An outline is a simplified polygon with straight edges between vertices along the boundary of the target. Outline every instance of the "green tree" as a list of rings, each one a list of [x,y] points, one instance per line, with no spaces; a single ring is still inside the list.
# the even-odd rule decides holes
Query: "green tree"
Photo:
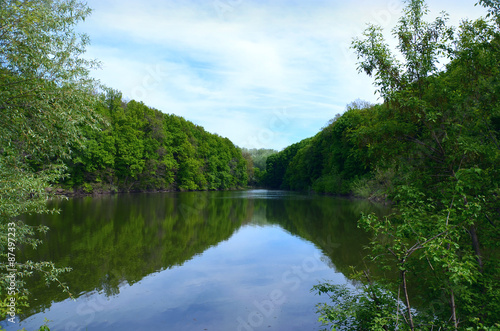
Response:
[[[93,93],[95,84],[88,76],[89,70],[96,66],[95,62],[81,59],[89,39],[72,31],[74,26],[89,14],[90,10],[85,4],[75,0],[61,1],[26,1],[2,0],[0,6],[0,120],[2,124],[0,128],[0,253],[2,260],[11,262],[1,264],[2,276],[0,283],[3,303],[6,298],[12,278],[8,278],[7,268],[15,269],[16,300],[26,295],[22,288],[22,278],[30,275],[35,271],[41,272],[49,282],[57,279],[57,275],[64,270],[56,268],[51,262],[34,262],[17,260],[14,256],[21,245],[37,246],[40,242],[35,236],[35,232],[46,232],[45,226],[30,227],[17,220],[18,216],[25,213],[38,213],[51,212],[44,204],[50,196],[46,188],[63,174],[64,168],[62,160],[70,157],[74,146],[80,145],[83,140],[81,125],[98,122],[93,110],[96,98]],[[8,233],[15,233],[15,242],[9,239]],[[3,307],[0,315],[5,316],[7,310]],[[21,307],[21,299],[16,307]]]
[[[466,328],[479,329],[495,328],[500,300],[498,246],[494,241],[499,235],[499,205],[498,193],[500,154],[497,123],[499,87],[498,83],[499,51],[498,2],[486,1],[480,2],[488,7],[493,18],[462,22],[457,34],[445,25],[446,15],[441,15],[432,24],[422,21],[428,9],[422,0],[408,1],[404,13],[393,33],[399,42],[398,46],[403,62],[391,53],[378,27],[369,26],[362,40],[354,39],[353,46],[360,60],[359,70],[373,76],[385,103],[379,110],[378,120],[359,127],[349,134],[357,145],[374,155],[379,169],[392,167],[394,174],[392,197],[398,212],[383,220],[367,214],[359,224],[374,234],[371,259],[388,267],[395,267],[399,277],[397,283],[389,282],[386,288],[400,294],[399,312],[403,311],[407,328],[412,330],[439,327],[450,329]],[[423,314],[413,303],[416,295],[411,293],[428,293],[422,300],[438,302],[448,308],[433,314]],[[443,71],[436,68],[439,56],[446,56],[450,62]]]
[[[374,77],[376,86],[380,87],[378,91],[385,100],[391,100],[395,92],[400,91],[415,83],[421,90],[423,79],[438,71],[437,63],[441,56],[447,56],[453,39],[453,28],[447,27],[446,24],[448,17],[444,12],[431,23],[425,22],[424,17],[429,12],[424,0],[408,0],[405,8],[396,28],[392,31],[398,42],[398,48],[404,60],[402,63],[391,51],[383,36],[381,27],[370,24],[363,34],[364,39],[354,38],[352,46],[360,60],[358,70]]]
[[[345,114],[336,116],[333,120],[295,154],[286,171],[284,181],[284,188],[299,190],[313,190],[318,193],[339,194],[347,194],[353,191],[351,187],[354,181],[369,172],[370,168],[368,160],[363,160],[356,146],[350,138],[350,133],[359,127],[363,121],[367,121],[371,111],[374,106],[362,101],[357,101],[347,106]]]
[[[286,148],[282,151],[276,154],[269,155],[266,160],[266,170],[262,180],[264,185],[271,188],[275,189],[284,188],[284,181],[286,172],[291,162],[295,156],[302,148],[308,144],[311,138],[307,138]]]

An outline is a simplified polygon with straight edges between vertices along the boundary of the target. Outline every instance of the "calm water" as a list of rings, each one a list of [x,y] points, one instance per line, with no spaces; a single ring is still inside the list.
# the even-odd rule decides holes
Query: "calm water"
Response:
[[[59,215],[29,218],[28,223],[43,223],[52,228],[38,252],[26,251],[23,259],[44,259],[54,261],[60,266],[71,266],[74,270],[63,277],[76,299],[72,301],[55,286],[48,287],[41,281],[30,282],[31,306],[14,324],[3,321],[0,325],[8,330],[17,330],[24,327],[29,331],[37,329],[48,318],[50,330],[232,330],[319,330],[315,305],[327,299],[310,292],[311,287],[320,281],[329,280],[335,283],[347,283],[348,266],[361,264],[362,248],[367,242],[367,235],[355,226],[361,212],[386,213],[384,209],[368,202],[321,196],[311,196],[279,191],[251,190],[232,192],[197,192],[123,195],[77,198],[55,203],[62,210]]]

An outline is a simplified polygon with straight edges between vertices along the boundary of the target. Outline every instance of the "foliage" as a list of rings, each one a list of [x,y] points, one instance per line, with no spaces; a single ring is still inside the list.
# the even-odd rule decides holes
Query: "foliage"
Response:
[[[57,212],[46,207],[46,201],[54,197],[53,184],[62,184],[86,193],[127,191],[180,190],[212,190],[238,188],[247,185],[247,163],[240,150],[227,139],[206,132],[201,128],[177,116],[164,114],[135,101],[123,102],[119,92],[107,89],[101,94],[102,88],[88,75],[91,69],[98,67],[99,63],[81,58],[89,41],[86,35],[75,33],[74,26],[91,13],[85,2],[74,0],[21,1],[15,0],[1,0],[0,6],[0,132],[0,256],[11,263],[1,264],[2,276],[0,280],[1,303],[8,297],[16,300],[16,314],[25,303],[27,292],[23,289],[24,279],[37,271],[49,281],[59,282],[58,275],[70,268],[57,268],[50,262],[21,261],[14,256],[24,246],[38,247],[41,242],[37,236],[48,231],[44,226],[28,226],[17,219],[24,214]],[[3,304],[0,316],[6,317],[7,307]],[[17,291],[6,291],[13,283]],[[58,283],[67,291],[66,285]],[[15,281],[11,276],[14,269]]]
[[[380,86],[389,111],[386,122],[402,123],[401,130],[387,139],[374,138],[378,151],[393,168],[397,179],[391,196],[398,206],[398,213],[384,220],[367,216],[359,223],[374,234],[372,258],[388,265],[395,264],[400,275],[399,284],[407,309],[406,316],[410,329],[418,328],[410,304],[411,298],[410,285],[420,292],[432,293],[426,300],[437,300],[450,307],[437,314],[438,321],[449,321],[448,327],[456,329],[463,327],[494,326],[500,306],[498,248],[494,238],[498,238],[499,203],[498,192],[500,153],[496,123],[498,112],[498,75],[499,55],[497,22],[491,20],[463,21],[455,37],[452,29],[445,27],[444,16],[429,24],[420,20],[427,9],[422,1],[409,1],[405,14],[394,31],[405,63],[395,70],[402,84],[395,84],[379,73],[387,70],[381,65],[368,66],[376,58],[382,63],[388,53],[375,48],[369,50],[360,46],[372,43],[372,34],[363,41],[355,40],[353,45],[361,60],[359,68],[369,74],[376,70],[375,83]],[[451,59],[444,72],[436,71],[437,58],[443,55]],[[453,48],[449,42],[454,37]],[[395,155],[391,149],[399,151]],[[384,260],[386,256],[393,261]]]
[[[23,245],[37,246],[40,242],[35,233],[47,231],[43,226],[30,227],[16,219],[22,214],[55,212],[46,208],[45,203],[50,196],[45,188],[63,174],[64,166],[61,161],[70,157],[74,146],[81,145],[83,138],[80,125],[95,126],[98,120],[93,111],[96,100],[94,94],[95,84],[88,76],[89,70],[98,64],[82,59],[88,40],[86,36],[74,33],[73,27],[91,12],[86,5],[75,0],[20,1],[3,0],[0,7],[0,120],[0,200],[0,257],[10,263],[2,263],[0,285],[2,303],[8,295],[16,300],[16,313],[24,306],[27,293],[23,288],[24,278],[38,272],[42,274],[48,282],[58,280],[58,275],[68,268],[59,269],[49,262],[26,262],[16,259],[16,254]],[[15,291],[7,291],[11,284],[15,283]],[[7,311],[3,306],[0,316],[4,317]]]
[[[226,138],[206,132],[203,128],[175,115],[163,113],[144,104],[133,100],[126,103],[122,100],[121,93],[109,89],[106,94],[101,96],[101,102],[95,111],[108,121],[96,130],[85,128],[86,143],[74,152],[75,157],[67,163],[70,176],[62,183],[70,188],[81,189],[84,193],[177,190],[219,190],[236,188],[246,186],[248,181],[247,160],[242,156],[242,151]]]
[[[248,169],[247,171],[248,177],[248,181],[250,186],[258,186],[262,184],[264,179],[266,168],[266,162],[268,157],[272,155],[277,153],[277,151],[272,149],[249,149],[243,148],[242,151],[243,155],[247,161],[247,165]]]
[[[358,67],[359,71],[375,77],[375,85],[379,88],[378,92],[387,101],[392,100],[393,93],[404,89],[415,84],[417,88],[422,89],[422,80],[432,74],[438,72],[437,62],[441,55],[448,51],[453,34],[453,29],[446,26],[447,14],[443,13],[431,23],[427,23],[422,19],[429,12],[424,0],[409,0],[401,18],[393,32],[399,43],[397,47],[405,61],[402,62],[391,52],[383,36],[381,27],[370,24],[363,34],[364,39],[354,38],[352,46],[361,60]]]
[[[278,151],[271,149],[258,149],[252,148],[254,149],[249,149],[243,148],[243,151],[249,153],[252,158],[252,159],[254,166],[262,171],[266,170],[266,161],[269,156],[277,153]]]
[[[398,292],[406,310],[400,312],[407,328],[412,330],[429,328],[461,329],[496,328],[500,306],[500,265],[498,239],[500,235],[500,143],[500,82],[500,16],[498,1],[479,1],[488,11],[488,17],[472,21],[464,20],[458,28],[447,27],[447,16],[444,12],[431,23],[423,21],[428,10],[423,0],[409,0],[401,18],[393,31],[399,54],[394,54],[385,40],[380,27],[369,25],[362,37],[354,39],[352,46],[359,59],[358,69],[373,77],[379,93],[383,98],[383,104],[348,110],[315,136],[303,142],[290,159],[277,153],[273,161],[282,160],[281,166],[268,181],[278,187],[332,193],[356,192],[366,196],[389,196],[398,211],[385,219],[367,215],[360,220],[360,225],[372,234],[370,261],[393,271],[394,275],[386,285],[387,291]],[[343,295],[351,312],[364,310],[363,298],[370,297],[365,291],[359,297],[342,289],[329,288]],[[426,302],[433,302],[444,308],[429,314],[421,313]],[[347,315],[342,316],[324,306],[323,314],[354,323]],[[440,67],[439,62],[448,63]]]
[[[325,128],[315,136],[304,140],[287,148],[280,152],[270,156],[267,160],[266,171],[263,182],[267,187],[306,191],[312,190],[319,193],[338,194],[349,194],[352,190],[352,185],[369,173],[371,166],[364,153],[358,149],[352,136],[353,130],[361,125],[370,121],[377,107],[361,100],[357,100],[349,105],[343,115],[331,120]]]
[[[264,186],[269,187],[275,189],[284,188],[284,180],[288,166],[299,150],[307,144],[310,138],[285,148],[284,150],[276,154],[273,154],[268,157],[266,161],[266,168],[265,172],[262,177],[262,182]]]
[[[329,297],[331,302],[317,305],[317,311],[320,315],[319,321],[324,325],[331,325],[331,330],[405,330],[399,322],[402,318],[400,314],[397,297],[395,298],[381,286],[373,284],[368,286],[363,286],[361,290],[353,289],[346,285],[338,285],[327,283],[322,283],[314,286],[312,290],[320,295],[325,294]]]

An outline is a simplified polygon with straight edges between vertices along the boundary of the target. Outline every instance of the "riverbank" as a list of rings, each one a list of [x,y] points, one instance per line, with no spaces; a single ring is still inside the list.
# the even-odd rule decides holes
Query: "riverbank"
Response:
[[[183,192],[188,191],[177,188],[142,190],[130,190],[120,189],[112,185],[102,186],[89,186],[74,188],[65,188],[56,186],[47,188],[46,191],[57,196],[73,197],[94,196],[119,194],[128,193],[164,193]],[[309,194],[337,197],[355,200],[365,200],[374,203],[389,206],[394,203],[389,199],[387,194],[376,194],[365,196],[358,195],[352,192],[348,194],[336,194],[321,192],[315,192],[314,190],[306,191]],[[195,190],[192,192],[219,191],[230,191],[260,189],[268,189],[264,187],[240,187],[236,188],[232,188],[223,190]],[[282,191],[298,192],[300,191],[286,190]]]
[[[90,196],[109,195],[127,193],[165,193],[180,192],[184,192],[189,191],[177,188],[161,189],[139,190],[131,190],[121,189],[114,187],[91,187],[91,190],[87,187],[70,188],[66,188],[54,186],[46,188],[46,192],[58,196],[75,197]],[[231,188],[223,190],[192,190],[197,192],[212,191],[233,191],[247,189],[243,187],[237,188]]]

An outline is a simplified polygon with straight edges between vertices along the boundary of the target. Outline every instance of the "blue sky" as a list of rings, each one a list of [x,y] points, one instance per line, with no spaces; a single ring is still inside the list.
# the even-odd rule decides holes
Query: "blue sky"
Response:
[[[382,26],[388,38],[403,9],[403,2],[396,0],[360,0],[350,1],[328,0],[206,0],[202,1],[186,0],[88,0],[88,5],[95,10],[79,27],[80,31],[87,33],[92,41],[86,56],[102,61],[102,68],[91,73],[105,85],[121,91],[126,99],[134,99],[167,113],[173,113],[204,127],[208,131],[228,138],[240,147],[282,149],[305,138],[315,135],[331,118],[345,110],[346,105],[357,99],[379,102],[370,78],[356,71],[356,55],[348,48],[353,37],[360,36],[369,21]],[[475,1],[429,0],[430,20],[444,10],[450,14],[450,24],[456,26],[462,18],[476,18],[487,13],[481,6],[474,7]]]

